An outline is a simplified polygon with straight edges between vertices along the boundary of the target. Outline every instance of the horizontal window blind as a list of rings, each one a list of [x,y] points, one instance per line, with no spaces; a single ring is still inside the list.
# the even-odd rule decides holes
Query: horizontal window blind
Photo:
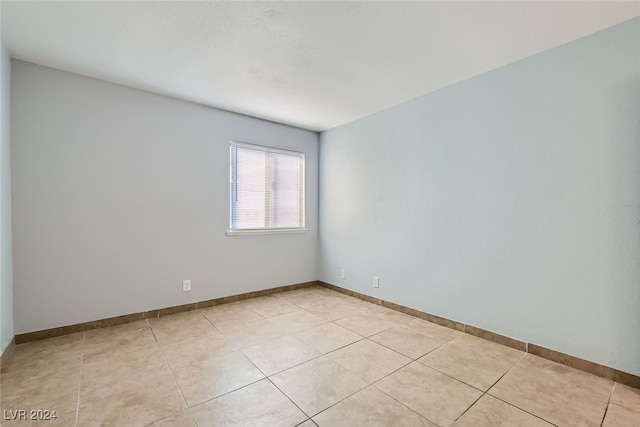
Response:
[[[305,228],[304,171],[304,154],[296,152],[232,142],[230,148],[231,193],[231,207],[230,224],[231,230],[271,230]]]

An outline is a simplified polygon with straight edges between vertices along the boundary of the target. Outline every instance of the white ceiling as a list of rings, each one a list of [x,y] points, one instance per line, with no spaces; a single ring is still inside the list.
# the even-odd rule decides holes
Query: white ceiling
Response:
[[[12,57],[27,61],[253,116],[314,130],[329,129],[473,76],[505,65],[640,15],[640,1],[561,2],[555,1],[512,2],[205,2],[98,2],[78,1],[18,2],[2,0],[1,6],[3,40]]]

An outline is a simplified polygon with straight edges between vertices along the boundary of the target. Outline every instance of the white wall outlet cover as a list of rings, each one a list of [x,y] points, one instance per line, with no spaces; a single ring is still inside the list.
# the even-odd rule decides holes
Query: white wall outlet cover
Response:
[[[340,275],[341,279],[346,279],[346,271],[345,269],[341,269],[340,271]]]
[[[373,287],[378,288],[379,286],[379,278],[376,276],[374,276],[373,279]]]
[[[191,280],[183,280],[183,292],[187,292],[191,290]]]

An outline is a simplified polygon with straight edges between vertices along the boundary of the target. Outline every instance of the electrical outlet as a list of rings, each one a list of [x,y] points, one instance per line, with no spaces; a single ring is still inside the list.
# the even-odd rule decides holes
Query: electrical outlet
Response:
[[[340,276],[342,280],[346,279],[346,271],[345,269],[341,269],[340,272]]]
[[[187,292],[191,291],[191,280],[183,280],[182,288],[183,292]]]
[[[378,288],[379,288],[379,278],[376,276],[374,276],[373,279],[373,287]]]

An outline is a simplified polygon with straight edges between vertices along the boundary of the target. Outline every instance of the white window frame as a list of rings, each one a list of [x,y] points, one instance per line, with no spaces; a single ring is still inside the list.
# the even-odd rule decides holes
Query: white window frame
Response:
[[[306,161],[304,153],[291,150],[287,150],[278,148],[253,144],[231,140],[229,146],[229,178],[229,227],[226,234],[229,236],[240,236],[270,234],[280,234],[303,233],[307,232],[306,223]],[[302,226],[298,227],[276,227],[254,228],[233,228],[233,218],[235,187],[235,183],[233,159],[233,154],[234,147],[246,148],[264,152],[270,154],[285,154],[300,157],[301,161],[301,180],[300,187],[302,191],[300,203],[302,222]],[[270,191],[271,185],[265,186],[265,197],[272,197]],[[266,213],[267,218],[271,216],[271,213]]]

